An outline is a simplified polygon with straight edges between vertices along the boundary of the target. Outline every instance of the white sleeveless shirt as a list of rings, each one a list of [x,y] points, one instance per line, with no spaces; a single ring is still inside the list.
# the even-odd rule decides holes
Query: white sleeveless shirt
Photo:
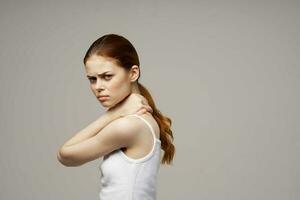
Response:
[[[156,200],[156,194],[157,176],[160,165],[161,145],[161,141],[156,138],[154,130],[150,123],[142,117],[134,114],[126,116],[135,116],[144,121],[148,125],[150,129],[154,139],[154,143],[151,150],[147,155],[139,159],[135,159],[128,157],[120,148],[104,156],[101,164],[99,168],[101,176],[101,189],[99,195],[100,200]]]

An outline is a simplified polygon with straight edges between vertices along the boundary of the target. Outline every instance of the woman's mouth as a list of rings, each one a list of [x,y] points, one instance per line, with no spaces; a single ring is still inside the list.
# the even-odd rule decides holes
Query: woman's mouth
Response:
[[[104,101],[109,99],[109,96],[100,96],[97,98],[101,101]]]

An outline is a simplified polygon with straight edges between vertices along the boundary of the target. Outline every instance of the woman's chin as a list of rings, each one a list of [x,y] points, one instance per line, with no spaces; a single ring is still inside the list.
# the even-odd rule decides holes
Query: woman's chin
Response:
[[[110,105],[109,104],[104,102],[100,102],[103,107],[110,107]]]
[[[112,103],[104,102],[100,102],[102,106],[108,109],[114,106],[115,105],[110,104]]]
[[[115,102],[106,101],[108,100],[104,101],[100,101],[101,105],[106,108],[108,109],[113,107],[115,106],[120,102],[116,101],[118,102],[113,101]]]

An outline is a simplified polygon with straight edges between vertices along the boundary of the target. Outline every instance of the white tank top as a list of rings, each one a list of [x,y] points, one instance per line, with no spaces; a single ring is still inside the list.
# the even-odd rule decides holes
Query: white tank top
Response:
[[[157,138],[156,138],[154,130],[150,123],[142,117],[134,114],[126,116],[135,116],[141,119],[148,125],[150,129],[154,139],[154,143],[151,150],[147,155],[139,159],[135,159],[128,157],[120,148],[104,156],[101,164],[99,168],[101,176],[101,188],[99,194],[100,200],[156,200],[156,194],[157,176],[160,165],[161,145],[161,141]]]

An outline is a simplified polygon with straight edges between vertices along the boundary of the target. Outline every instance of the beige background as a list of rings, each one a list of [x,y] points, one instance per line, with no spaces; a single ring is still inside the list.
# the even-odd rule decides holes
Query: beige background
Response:
[[[57,148],[78,131],[103,114],[104,110],[89,88],[82,60],[87,49],[94,40],[106,33],[116,33],[127,37],[137,49],[141,63],[141,82],[151,91],[159,109],[173,120],[173,131],[177,150],[173,166],[161,166],[158,182],[158,200],[170,200],[195,199],[204,200],[300,200],[300,164],[299,160],[300,144],[299,105],[300,97],[299,62],[300,6],[299,1],[145,1],[138,0],[110,1],[22,1],[2,0],[0,4],[0,54],[1,64],[0,79],[1,95],[0,186],[0,199],[11,200],[70,199],[74,200],[97,199],[100,184],[98,168],[101,158],[80,167],[70,168],[61,165],[56,159]]]

